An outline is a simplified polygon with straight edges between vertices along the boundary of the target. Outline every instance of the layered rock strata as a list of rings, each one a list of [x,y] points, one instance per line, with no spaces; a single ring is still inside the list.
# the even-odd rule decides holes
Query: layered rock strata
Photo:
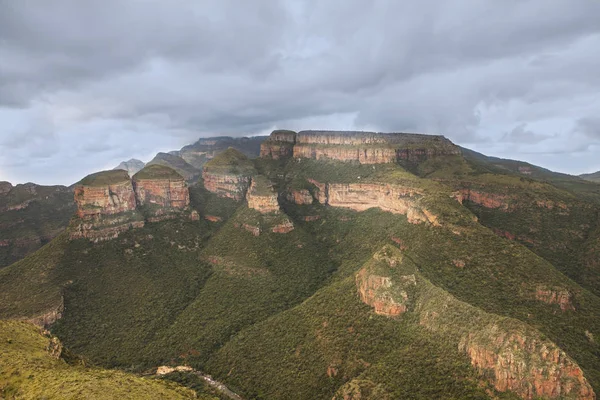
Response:
[[[252,176],[257,174],[250,160],[242,153],[232,148],[229,148],[204,165],[202,175],[204,183],[204,187],[209,191],[216,194],[221,197],[225,197],[240,201],[244,199],[249,188]]]
[[[403,161],[414,162],[420,162],[432,157],[461,154],[460,149],[446,138],[442,136],[402,133],[386,133],[343,131],[302,131],[296,135],[293,147],[293,158],[328,159],[342,161],[354,161],[364,164],[394,163]]]
[[[216,194],[221,197],[225,197],[240,201],[245,198],[245,195],[250,185],[250,176],[231,174],[227,174],[215,173],[204,170],[202,174],[204,182],[204,187],[209,191]]]
[[[83,179],[74,189],[74,195],[77,206],[76,218],[71,221],[70,238],[75,239],[85,238],[95,242],[117,238],[123,232],[133,228],[144,227],[145,221],[154,222],[179,216],[183,210],[187,210],[189,203],[189,192],[185,180],[173,170],[167,167],[159,165],[146,166],[131,179],[125,170],[106,171],[91,175]],[[191,218],[195,219],[192,212]]]
[[[376,313],[388,317],[400,318],[406,313],[413,313],[422,327],[443,335],[445,339],[456,344],[458,351],[467,355],[473,368],[499,392],[512,391],[524,399],[544,398],[559,399],[566,398],[595,399],[595,394],[580,368],[567,354],[537,331],[520,321],[487,313],[466,303],[461,302],[442,289],[435,286],[421,275],[417,267],[398,250],[386,245],[382,250],[375,254],[356,275],[356,284],[360,299],[373,308]],[[457,321],[470,321],[470,324],[462,324]]]
[[[293,157],[294,145],[296,142],[296,132],[285,130],[276,130],[271,133],[268,139],[261,144],[260,151],[260,157],[269,158],[276,160],[281,159]]]
[[[423,197],[423,192],[417,189],[396,184],[374,183],[352,183],[348,184],[334,183],[322,183],[309,178],[308,182],[314,185],[313,195],[314,199],[321,204],[337,207],[348,208],[357,211],[364,211],[371,208],[377,208],[391,213],[405,215],[409,222],[431,224],[435,226],[439,225],[438,217],[420,204]],[[285,197],[288,201],[298,204],[309,204],[309,190],[303,191],[292,191]]]
[[[252,180],[246,198],[248,203],[248,207],[257,211],[262,214],[273,213],[279,213],[280,209],[276,192],[274,191],[271,183],[261,176],[255,176]]]

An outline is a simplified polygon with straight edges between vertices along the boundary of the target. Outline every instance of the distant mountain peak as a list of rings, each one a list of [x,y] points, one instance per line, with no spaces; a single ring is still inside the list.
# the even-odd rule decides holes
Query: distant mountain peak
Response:
[[[117,170],[120,169],[128,172],[129,176],[132,176],[139,171],[144,168],[145,164],[145,163],[137,159],[132,158],[131,160],[121,162],[118,166],[113,169]]]

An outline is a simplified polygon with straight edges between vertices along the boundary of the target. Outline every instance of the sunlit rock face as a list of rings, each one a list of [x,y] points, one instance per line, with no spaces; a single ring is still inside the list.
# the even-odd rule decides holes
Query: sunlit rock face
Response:
[[[260,157],[266,158],[270,158],[275,160],[289,158],[293,156],[293,150],[296,139],[296,132],[285,130],[276,130],[271,133],[268,139],[261,144],[260,153]]]
[[[71,221],[70,232],[71,239],[85,238],[95,242],[113,239],[129,229],[143,227],[146,221],[153,222],[179,217],[183,211],[189,211],[189,191],[184,178],[172,169],[161,165],[149,165],[130,178],[126,170],[104,171],[87,177],[78,183],[74,190],[74,196],[77,207],[76,217]],[[195,219],[197,214],[191,213],[190,218]]]
[[[393,163],[402,161],[417,162],[439,156],[461,154],[460,149],[443,136],[401,133],[387,133],[340,131],[301,131],[296,136],[292,155],[297,158],[328,159],[342,161],[355,161],[364,164],[374,164]]]

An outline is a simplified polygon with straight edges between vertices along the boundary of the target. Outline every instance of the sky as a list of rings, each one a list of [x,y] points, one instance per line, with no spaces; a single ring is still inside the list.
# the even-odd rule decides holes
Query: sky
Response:
[[[202,137],[218,135],[245,136],[269,133],[273,129],[344,129],[443,134],[457,144],[491,155],[527,161],[557,171],[578,174],[600,170],[600,1],[590,0],[421,0],[417,2],[387,0],[167,0],[0,0],[0,179],[15,183],[72,184],[91,172],[115,167],[119,162],[133,157],[148,161],[159,151],[175,150]]]

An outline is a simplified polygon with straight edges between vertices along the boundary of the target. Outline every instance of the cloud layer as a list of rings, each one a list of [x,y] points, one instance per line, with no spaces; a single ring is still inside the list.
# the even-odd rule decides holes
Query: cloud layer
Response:
[[[201,137],[217,134],[246,135],[265,133],[276,127],[293,129],[320,128],[442,133],[455,142],[488,154],[527,160],[562,172],[581,173],[600,169],[595,155],[600,145],[600,52],[600,2],[585,0],[543,0],[488,2],[473,0],[402,2],[393,0],[366,2],[359,0],[302,1],[172,0],[88,0],[24,1],[0,0],[0,179],[70,184],[88,173],[115,165],[122,159],[136,157],[148,160],[157,151],[176,149]]]

